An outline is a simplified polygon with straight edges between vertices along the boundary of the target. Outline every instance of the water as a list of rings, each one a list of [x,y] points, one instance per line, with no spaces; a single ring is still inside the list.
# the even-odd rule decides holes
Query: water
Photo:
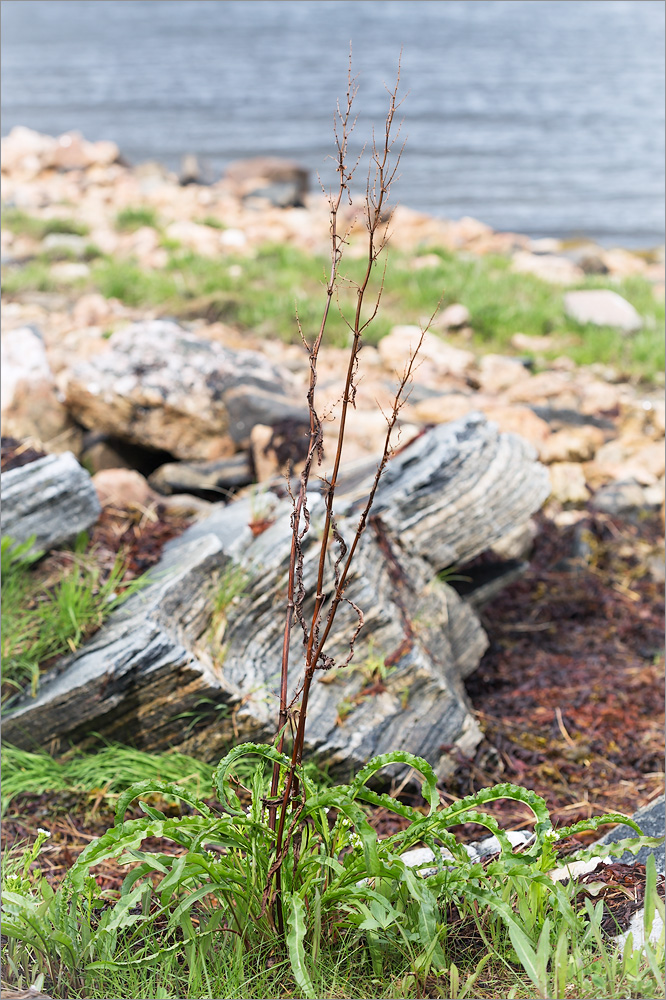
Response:
[[[231,159],[264,153],[290,156],[330,178],[334,100],[344,92],[350,38],[360,85],[358,135],[365,137],[370,122],[381,122],[386,109],[384,81],[393,82],[399,51],[403,46],[404,130],[408,138],[397,194],[402,203],[443,217],[475,216],[499,229],[554,236],[586,235],[605,244],[649,246],[663,241],[664,201],[664,5],[656,0],[282,0],[4,0],[2,7],[3,135],[18,123],[52,134],[75,128],[91,139],[112,138],[131,162],[156,158],[176,168],[183,153],[196,152],[219,173]]]

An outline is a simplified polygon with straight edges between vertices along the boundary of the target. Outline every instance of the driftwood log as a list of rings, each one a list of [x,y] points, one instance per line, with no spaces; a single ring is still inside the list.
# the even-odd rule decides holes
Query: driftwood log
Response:
[[[98,519],[101,509],[90,475],[78,462],[71,452],[58,455],[49,455],[23,466],[2,474],[2,535],[18,542],[24,542],[34,535],[34,548],[46,551],[73,540],[78,533],[91,527]]]
[[[450,768],[450,747],[470,752],[480,737],[462,682],[477,666],[488,641],[470,600],[462,599],[438,574],[472,559],[527,521],[549,493],[548,476],[529,445],[515,435],[502,434],[479,413],[424,433],[392,459],[377,495],[373,516],[358,551],[346,595],[363,609],[366,620],[350,667],[322,672],[311,694],[306,741],[308,753],[342,774],[377,753],[403,748],[426,757],[442,775]],[[20,746],[75,741],[93,732],[156,750],[172,746],[215,760],[232,742],[269,739],[275,730],[290,537],[291,502],[270,493],[220,508],[169,545],[147,588],[132,597],[78,653],[61,662],[43,681],[36,699],[25,697],[4,721],[5,739]],[[374,472],[372,465],[353,470],[342,482],[337,505],[338,528],[344,538],[351,538]],[[306,608],[311,610],[324,502],[314,491],[310,496],[311,528],[304,541]],[[345,659],[356,616],[346,605],[340,609],[327,651],[338,660]],[[293,685],[300,675],[303,647],[296,631],[290,644]]]

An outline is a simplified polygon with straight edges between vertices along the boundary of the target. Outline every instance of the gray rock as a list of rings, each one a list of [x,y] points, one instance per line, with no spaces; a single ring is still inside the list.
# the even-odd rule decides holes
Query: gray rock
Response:
[[[83,236],[72,234],[61,234],[53,233],[46,236],[42,242],[42,249],[54,259],[60,256],[64,258],[71,256],[78,258],[83,258],[90,241]]]
[[[351,667],[321,673],[313,686],[308,713],[307,753],[343,775],[375,754],[403,748],[426,757],[443,777],[453,765],[442,744],[470,753],[481,737],[462,682],[476,667],[488,641],[473,607],[436,576],[443,565],[472,558],[530,516],[549,493],[548,477],[531,448],[517,436],[503,435],[479,413],[425,434],[393,458],[377,494],[374,515],[357,551],[345,596],[364,610],[365,622]],[[153,584],[130,600],[84,648],[45,677],[36,700],[25,697],[5,720],[5,738],[20,746],[71,740],[90,730],[156,750],[171,746],[215,760],[232,742],[269,739],[275,732],[285,605],[285,587],[291,541],[291,502],[268,493],[221,507],[166,546],[162,563],[152,571]],[[361,463],[343,479],[336,503],[338,531],[349,545],[375,470]],[[313,490],[308,499],[312,522],[304,540],[305,618],[312,614],[324,508],[322,496]],[[357,617],[350,606],[342,605],[326,651],[338,662],[345,659]],[[291,690],[297,684],[303,657],[300,626],[295,626],[290,649]],[[380,684],[372,671],[379,657],[389,669]],[[331,594],[333,567],[329,562],[324,587]]]
[[[581,324],[590,323],[594,325],[615,327],[626,333],[634,332],[640,329],[642,325],[642,319],[633,306],[625,299],[616,292],[606,289],[597,290],[580,290],[567,293],[564,297],[564,309],[567,315]]]
[[[161,466],[148,477],[149,484],[159,492],[166,495],[184,492],[214,492],[247,485],[253,481],[253,473],[251,460],[248,452],[241,452],[231,458],[208,462],[186,462],[168,463]]]
[[[650,507],[649,503],[642,486],[634,480],[623,480],[609,483],[601,487],[595,494],[591,501],[591,506],[605,513],[616,516],[634,516]]]
[[[3,474],[1,484],[2,506],[2,534],[21,543],[35,535],[34,548],[47,551],[74,539],[78,533],[91,527],[98,519],[101,509],[90,475],[79,464],[73,454],[67,452],[60,455],[49,455],[29,464]]]
[[[257,352],[231,349],[188,332],[171,320],[139,322],[117,332],[108,340],[108,349],[73,368],[67,375],[66,406],[82,425],[140,445],[163,450],[181,459],[208,460],[230,457],[237,449],[248,447],[252,426],[256,423],[272,425],[287,418],[309,424],[308,412],[296,395],[296,386],[292,374],[271,364]]]
[[[666,811],[665,798],[663,794],[650,804],[640,809],[632,815],[632,819],[639,825],[646,836],[662,838],[662,844],[656,848],[644,847],[635,855],[627,852],[619,858],[613,859],[626,864],[639,863],[645,864],[649,855],[654,854],[657,872],[664,873],[666,864],[664,843],[663,839],[666,833]],[[636,835],[635,831],[629,827],[622,825],[616,827],[599,840],[601,844],[613,843]]]
[[[292,161],[278,157],[262,156],[233,162],[226,169],[225,178],[237,195],[242,198],[259,197],[266,198],[277,207],[302,206],[309,187],[309,175],[307,169]]]

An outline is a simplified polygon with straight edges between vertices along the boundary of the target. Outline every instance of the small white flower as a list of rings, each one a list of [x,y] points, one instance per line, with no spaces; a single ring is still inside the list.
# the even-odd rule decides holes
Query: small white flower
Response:
[[[49,838],[51,836],[51,832],[42,828],[38,828],[38,834],[42,834],[45,838]]]

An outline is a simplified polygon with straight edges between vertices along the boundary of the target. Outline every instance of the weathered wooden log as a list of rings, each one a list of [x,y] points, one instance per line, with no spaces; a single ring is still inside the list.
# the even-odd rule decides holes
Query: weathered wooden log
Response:
[[[345,597],[363,609],[365,620],[350,667],[321,672],[310,697],[306,752],[343,773],[375,754],[398,748],[424,755],[442,775],[450,768],[449,746],[469,753],[481,737],[464,691],[463,679],[476,668],[487,641],[473,607],[436,575],[443,567],[475,557],[534,512],[549,493],[548,478],[529,445],[475,415],[426,433],[394,457],[378,494],[374,514],[355,558]],[[174,746],[215,760],[231,742],[271,738],[275,730],[291,528],[291,502],[267,492],[261,511],[256,500],[245,499],[220,509],[170,544],[151,585],[131,599],[90,642],[44,679],[36,699],[24,698],[5,721],[5,739],[22,746],[79,738],[92,731],[154,749]],[[343,480],[337,506],[338,531],[350,542],[374,471],[360,468]],[[305,618],[312,613],[324,503],[314,491],[309,497],[312,524],[304,539]],[[345,660],[357,615],[349,605],[342,605],[326,650],[338,663]],[[303,661],[302,633],[296,624],[291,645],[292,688],[297,684]],[[270,526],[257,536],[250,525],[258,520]]]
[[[34,548],[46,551],[73,540],[80,531],[86,530],[98,520],[101,509],[90,475],[79,464],[73,454],[67,452],[60,455],[49,455],[24,466],[3,473],[1,488],[2,508],[1,521],[2,535],[22,543],[35,535]]]

